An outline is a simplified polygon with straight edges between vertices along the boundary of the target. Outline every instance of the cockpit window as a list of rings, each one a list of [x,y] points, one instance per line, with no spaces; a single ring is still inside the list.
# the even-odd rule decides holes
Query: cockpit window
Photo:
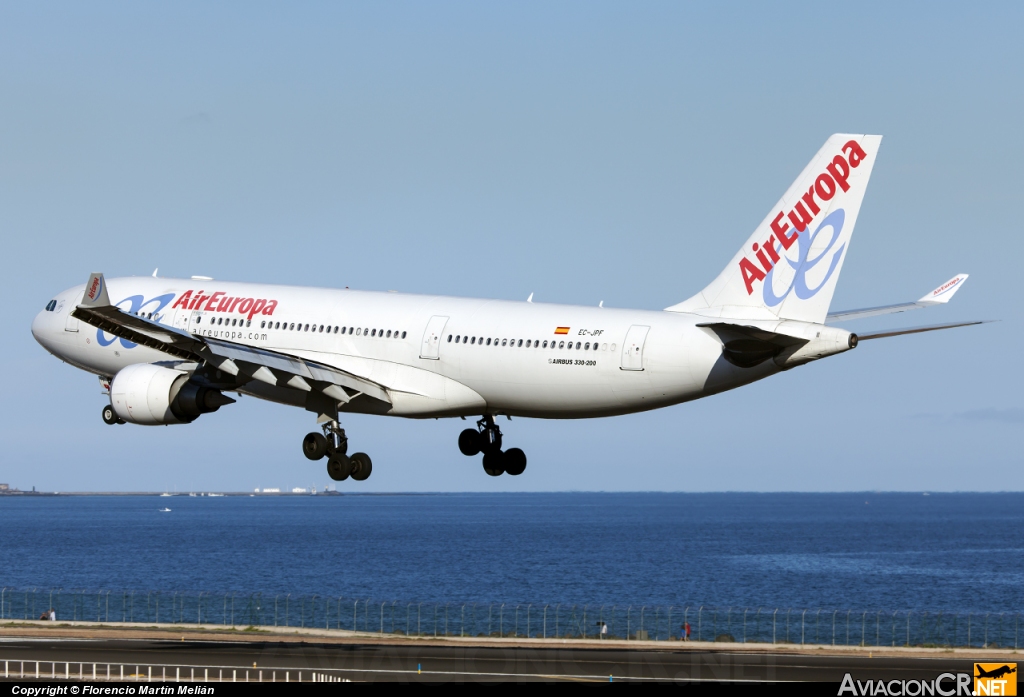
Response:
[[[54,299],[48,302],[45,308],[46,311],[54,311],[55,308],[58,300]]]

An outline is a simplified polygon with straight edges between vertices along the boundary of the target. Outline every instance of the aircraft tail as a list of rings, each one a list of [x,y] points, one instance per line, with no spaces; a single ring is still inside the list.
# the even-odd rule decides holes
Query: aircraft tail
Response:
[[[729,319],[789,319],[819,323],[825,320],[881,141],[881,135],[834,134],[830,137],[726,267],[712,283],[695,296],[666,310]]]

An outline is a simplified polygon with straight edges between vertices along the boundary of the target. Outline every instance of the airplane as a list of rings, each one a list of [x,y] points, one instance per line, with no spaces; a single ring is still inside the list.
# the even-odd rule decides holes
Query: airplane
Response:
[[[1003,665],[990,671],[983,669],[980,664],[975,664],[976,673],[975,678],[999,678],[1016,672],[1016,663],[1012,669],[1010,665]]]
[[[480,455],[486,475],[522,475],[528,460],[521,448],[504,448],[498,417],[565,419],[607,417],[667,407],[737,388],[813,361],[849,351],[865,340],[978,324],[968,321],[857,334],[834,324],[948,303],[968,277],[961,273],[915,302],[828,313],[882,136],[834,134],[827,141],[713,282],[689,299],[659,311],[561,305],[516,301],[228,282],[201,276],[177,279],[149,276],[106,279],[99,273],[53,297],[32,322],[32,334],[47,352],[98,377],[109,402],[101,410],[106,424],[172,425],[189,423],[234,402],[231,392],[301,408],[315,414],[319,428],[303,437],[302,451],[309,460],[325,460],[333,480],[365,480],[372,471],[372,459],[364,452],[348,453],[348,438],[339,421],[346,412],[416,418],[462,417],[479,420],[458,435],[458,448],[467,456]]]

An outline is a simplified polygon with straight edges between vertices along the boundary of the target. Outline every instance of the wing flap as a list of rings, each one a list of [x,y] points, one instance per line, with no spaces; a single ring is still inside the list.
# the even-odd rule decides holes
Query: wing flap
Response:
[[[208,362],[234,375],[241,373],[247,378],[309,392],[311,386],[336,401],[347,402],[360,393],[391,405],[391,399],[386,387],[373,381],[333,367],[280,352],[192,334],[123,311],[109,302],[103,274],[92,274],[82,303],[71,311],[73,316],[114,336],[164,352],[177,358]],[[351,390],[354,394],[350,395],[343,390]]]

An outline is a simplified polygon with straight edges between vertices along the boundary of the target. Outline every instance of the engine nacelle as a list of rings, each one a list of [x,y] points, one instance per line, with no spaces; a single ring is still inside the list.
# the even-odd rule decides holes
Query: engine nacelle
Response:
[[[221,406],[235,401],[217,390],[200,386],[190,380],[188,373],[151,364],[137,364],[126,367],[117,373],[110,386],[111,403],[117,415],[126,422],[142,425],[161,425],[189,423],[202,414],[215,411]]]

